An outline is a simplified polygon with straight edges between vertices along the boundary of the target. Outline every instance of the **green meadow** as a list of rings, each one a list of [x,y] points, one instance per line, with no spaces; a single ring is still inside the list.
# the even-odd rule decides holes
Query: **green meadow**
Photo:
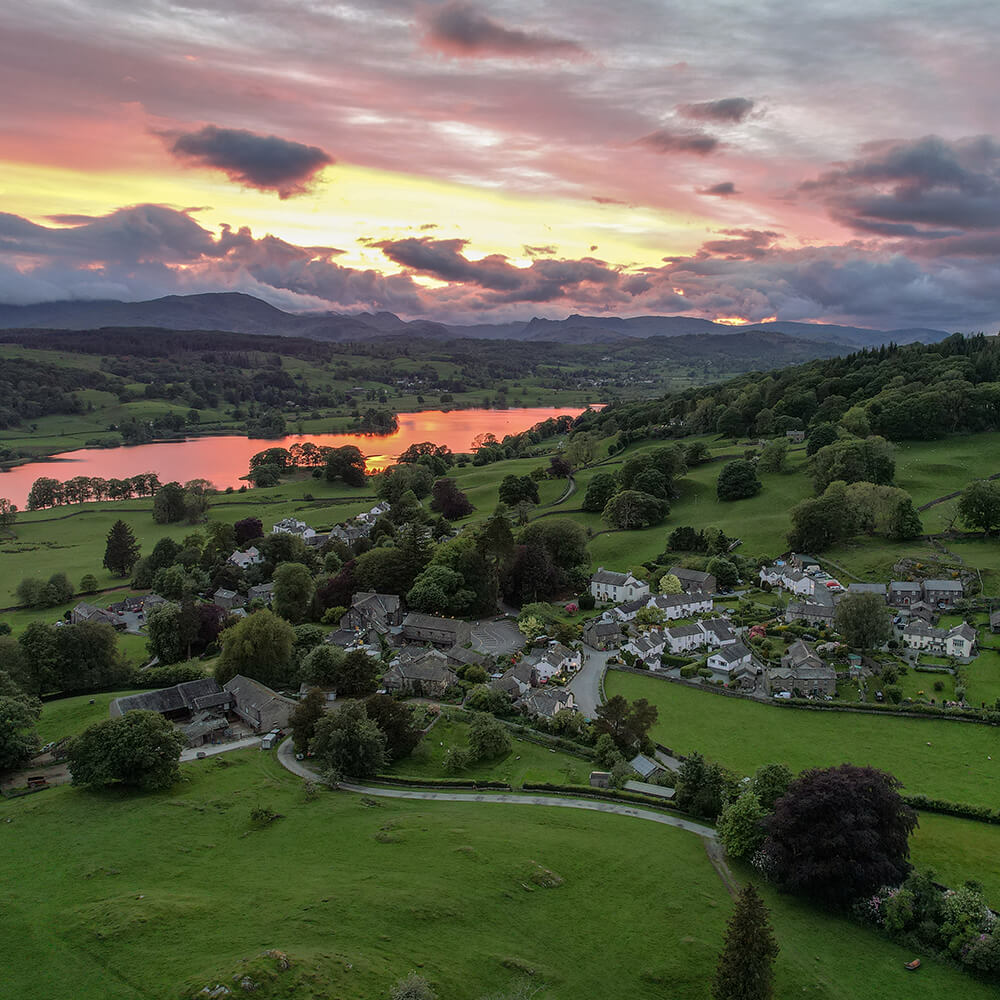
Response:
[[[182,1000],[249,974],[260,998],[376,1000],[412,969],[427,977],[442,1000],[469,1000],[524,984],[541,1000],[572,1000],[587,996],[626,1000],[706,1000],[731,902],[697,836],[632,818],[562,808],[387,800],[326,791],[308,802],[299,780],[283,770],[270,753],[244,751],[183,766],[184,781],[171,791],[155,795],[91,794],[67,785],[0,805],[1,939],[17,943],[4,966],[4,996],[73,997],[79,1000]],[[776,997],[807,995],[836,1000],[879,1000],[893,994],[919,999],[956,995],[978,1000],[995,994],[950,966],[927,960],[918,978],[901,968],[912,955],[865,930],[764,888],[781,951],[776,968]],[[263,804],[282,816],[262,829],[250,822],[250,810]],[[271,950],[287,954],[289,969],[281,972]]]

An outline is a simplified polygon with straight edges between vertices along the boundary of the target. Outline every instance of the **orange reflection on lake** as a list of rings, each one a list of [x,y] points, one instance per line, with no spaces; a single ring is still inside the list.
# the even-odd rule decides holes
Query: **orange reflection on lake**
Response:
[[[562,415],[578,416],[583,409],[538,407],[503,410],[477,409],[400,413],[398,430],[390,435],[378,436],[341,433],[290,435],[275,439],[250,439],[238,436],[204,437],[107,449],[82,449],[56,455],[48,459],[20,466],[0,475],[0,494],[24,510],[32,482],[43,475],[63,482],[77,476],[124,479],[145,472],[156,472],[161,482],[207,479],[218,489],[244,486],[251,456],[269,447],[284,447],[308,441],[327,446],[355,445],[367,456],[369,469],[383,469],[411,445],[427,441],[446,446],[455,452],[468,452],[474,437],[491,432],[499,441],[506,435],[519,433],[544,420]]]

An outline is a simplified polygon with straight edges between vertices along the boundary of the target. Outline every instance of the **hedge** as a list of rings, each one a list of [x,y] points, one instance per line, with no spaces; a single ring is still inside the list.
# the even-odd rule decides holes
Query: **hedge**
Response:
[[[954,803],[937,799],[933,799],[921,794],[915,795],[902,795],[903,800],[914,809],[998,825],[1000,825],[1000,810],[992,810],[986,806],[980,806],[963,803]]]
[[[382,783],[401,785],[409,787],[486,789],[510,791],[512,786],[504,782],[498,781],[479,781],[457,778],[453,779],[449,778],[411,778],[385,774],[381,774],[367,780]]]
[[[682,657],[666,653],[662,653],[660,657],[661,664],[665,666],[672,666],[683,667],[691,663],[690,658]]]

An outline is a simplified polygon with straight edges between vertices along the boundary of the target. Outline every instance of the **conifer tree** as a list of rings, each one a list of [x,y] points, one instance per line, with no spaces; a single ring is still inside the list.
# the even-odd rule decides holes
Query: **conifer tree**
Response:
[[[103,565],[111,572],[119,576],[123,577],[128,575],[139,559],[140,547],[131,528],[123,520],[119,520],[114,523],[107,536],[107,542]]]
[[[728,924],[725,943],[712,988],[712,1000],[769,1000],[773,995],[773,963],[779,951],[769,921],[768,911],[753,884],[749,882],[740,892]]]

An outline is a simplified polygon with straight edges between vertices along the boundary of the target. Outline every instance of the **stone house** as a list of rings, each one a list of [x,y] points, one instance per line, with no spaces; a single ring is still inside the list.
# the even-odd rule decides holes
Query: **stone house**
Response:
[[[341,618],[339,625],[341,629],[352,629],[385,635],[394,627],[402,624],[403,620],[402,601],[398,595],[367,592],[354,593],[351,609]]]
[[[572,691],[566,688],[549,688],[547,689],[533,689],[518,701],[515,706],[528,714],[537,715],[546,718],[552,718],[561,710],[576,711],[576,703]]]
[[[964,597],[964,586],[960,580],[934,579],[936,580],[925,580],[922,585],[924,601],[933,606],[942,609],[952,609],[956,602]]]
[[[836,671],[820,657],[818,653],[804,641],[798,640],[790,645],[781,659],[781,667],[777,674],[772,670],[768,675],[769,684],[779,684],[779,690],[785,690],[788,683],[792,685],[791,690],[797,690],[808,695],[832,695],[836,689]]]
[[[632,601],[649,596],[650,590],[648,583],[639,580],[629,573],[621,573],[610,571],[600,567],[591,579],[590,591],[596,600],[617,603]]]
[[[126,622],[113,612],[97,607],[86,602],[79,602],[71,611],[70,624],[92,623],[99,624],[107,624],[117,630],[125,630]]]
[[[219,588],[213,595],[212,599],[214,604],[226,610],[233,610],[237,608],[243,608],[246,604],[246,599],[237,592],[223,588]]]
[[[449,667],[446,654],[438,650],[429,650],[417,660],[400,659],[390,667],[383,677],[383,687],[388,693],[398,692],[414,697],[437,698],[442,697],[449,686],[458,682],[458,675]]]
[[[831,604],[822,604],[811,602],[789,602],[784,614],[785,623],[792,623],[802,619],[813,625],[832,627],[834,623],[835,613],[835,606]]]
[[[715,576],[706,572],[688,569],[678,565],[674,565],[667,572],[677,577],[685,593],[690,594],[696,594],[713,595],[717,589],[717,580]]]
[[[438,646],[451,647],[465,641],[470,630],[466,624],[458,620],[440,617],[410,611],[402,620],[402,637],[411,642],[428,642]]]
[[[582,635],[584,643],[592,648],[604,651],[618,646],[622,637],[621,629],[618,623],[610,619],[602,617],[589,619],[584,625]]]
[[[533,664],[523,660],[504,673],[501,677],[491,682],[490,686],[495,690],[502,691],[515,700],[527,694],[530,690],[539,686],[540,680]]]
[[[921,600],[923,595],[921,583],[912,581],[893,581],[889,583],[888,596],[888,602],[891,606],[899,608],[906,607]]]
[[[237,675],[223,685],[223,691],[233,697],[231,710],[256,732],[267,732],[275,728],[283,729],[287,727],[289,716],[296,706],[296,702],[277,693],[261,683],[242,675]]]
[[[258,600],[262,601],[269,606],[272,603],[274,586],[273,581],[249,587],[247,597],[248,603]]]
[[[786,439],[791,443],[800,444],[805,441],[806,434],[806,430],[788,430],[786,433]]]

